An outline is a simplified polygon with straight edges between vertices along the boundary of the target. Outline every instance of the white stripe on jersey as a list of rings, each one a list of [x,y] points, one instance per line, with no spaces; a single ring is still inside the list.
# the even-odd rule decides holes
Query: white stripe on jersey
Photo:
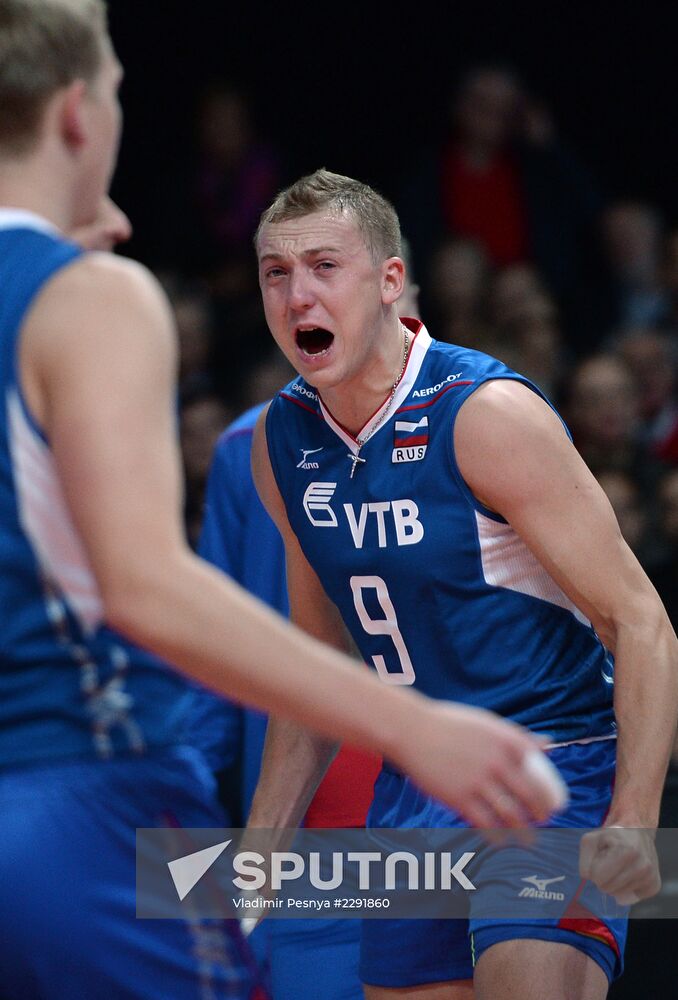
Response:
[[[7,396],[8,436],[14,473],[20,521],[43,571],[57,586],[86,632],[93,632],[102,621],[103,609],[99,592],[84,549],[73,525],[57,476],[52,453],[29,423],[16,390],[11,388]]]
[[[475,511],[484,579],[489,585],[503,588],[541,599],[569,611],[582,623],[590,626],[590,622],[564,593],[510,525],[497,521]]]

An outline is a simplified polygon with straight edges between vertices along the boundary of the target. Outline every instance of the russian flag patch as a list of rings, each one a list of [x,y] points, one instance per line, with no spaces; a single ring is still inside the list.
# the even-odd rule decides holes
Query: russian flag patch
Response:
[[[394,428],[394,445],[392,453],[392,463],[400,463],[418,461],[422,460],[426,453],[429,436],[428,416],[423,416],[418,422],[403,420],[396,420]]]

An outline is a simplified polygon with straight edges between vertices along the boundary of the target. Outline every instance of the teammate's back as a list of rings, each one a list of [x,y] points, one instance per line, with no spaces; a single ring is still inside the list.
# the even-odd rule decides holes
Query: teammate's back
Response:
[[[181,742],[186,708],[193,697],[184,679],[157,659],[105,625],[101,595],[63,494],[50,445],[26,403],[19,370],[20,332],[34,302],[53,276],[79,259],[80,251],[37,215],[0,208],[0,508],[0,605],[5,613],[0,618],[0,751],[4,766],[37,759],[95,755],[103,757]]]

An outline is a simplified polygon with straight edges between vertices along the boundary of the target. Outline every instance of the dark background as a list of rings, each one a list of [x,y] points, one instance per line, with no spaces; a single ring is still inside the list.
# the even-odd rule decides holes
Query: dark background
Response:
[[[358,176],[394,196],[406,162],[444,132],[450,91],[463,68],[480,60],[507,62],[517,70],[532,97],[543,102],[554,117],[559,135],[579,153],[609,197],[636,196],[656,203],[670,223],[678,222],[676,111],[678,4],[589,5],[552,2],[533,7],[489,3],[434,5],[414,2],[401,9],[391,4],[230,4],[207,0],[111,0],[111,32],[127,73],[122,94],[127,126],[114,193],[135,222],[137,235],[130,251],[143,254],[149,224],[148,193],[170,167],[185,160],[193,141],[195,104],[203,87],[214,80],[232,81],[250,95],[260,129],[283,152],[287,179],[321,165]]]

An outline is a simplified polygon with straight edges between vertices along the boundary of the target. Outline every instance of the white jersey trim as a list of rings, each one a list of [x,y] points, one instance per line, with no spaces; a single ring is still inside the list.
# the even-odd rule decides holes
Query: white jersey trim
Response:
[[[5,207],[0,207],[0,230],[29,229],[55,236],[63,236],[59,229],[53,224],[41,216],[28,210]]]
[[[544,748],[546,751],[558,748],[575,745],[584,745],[599,742],[617,739],[617,734],[609,734],[600,736],[586,738],[547,744]]]

